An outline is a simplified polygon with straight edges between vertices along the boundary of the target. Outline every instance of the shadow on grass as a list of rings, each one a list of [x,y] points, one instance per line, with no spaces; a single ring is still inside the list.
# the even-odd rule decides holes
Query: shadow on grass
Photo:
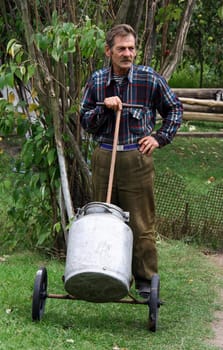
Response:
[[[61,301],[64,305],[59,307],[53,304],[54,300],[50,300],[49,305],[46,304],[46,309],[43,318],[40,322],[50,324],[55,327],[60,327],[64,329],[68,329],[70,328],[79,332],[86,332],[87,330],[90,332],[111,332],[117,335],[123,335],[123,331],[127,333],[130,338],[135,336],[135,332],[143,331],[149,332],[147,326],[148,314],[149,310],[147,305],[123,305],[111,303],[91,303],[80,301]],[[61,307],[64,309],[61,313]]]

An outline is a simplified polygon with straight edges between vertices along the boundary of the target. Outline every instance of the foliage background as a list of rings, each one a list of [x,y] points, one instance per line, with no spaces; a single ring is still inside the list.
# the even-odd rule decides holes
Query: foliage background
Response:
[[[13,195],[13,202],[8,213],[14,233],[20,227],[24,228],[22,221],[27,223],[25,235],[38,245],[49,243],[58,249],[64,249],[68,225],[76,209],[91,200],[91,191],[89,163],[93,145],[88,136],[81,131],[79,120],[79,107],[82,89],[87,78],[92,71],[105,64],[103,50],[105,32],[113,24],[123,22],[132,24],[138,33],[138,63],[150,64],[159,71],[168,75],[176,69],[169,83],[174,87],[186,86],[220,86],[222,79],[222,2],[218,0],[214,2],[205,0],[146,1],[102,1],[98,2],[88,1],[29,1],[12,0],[1,2],[0,39],[1,64],[0,69],[0,88],[3,96],[0,100],[0,136],[5,139],[9,136],[18,137],[21,151],[15,160],[13,167],[18,175],[12,187]],[[182,21],[185,21],[185,12],[190,9],[187,19],[190,26],[188,32],[181,30]],[[182,44],[177,50],[177,41]],[[210,19],[214,25],[210,26]]]

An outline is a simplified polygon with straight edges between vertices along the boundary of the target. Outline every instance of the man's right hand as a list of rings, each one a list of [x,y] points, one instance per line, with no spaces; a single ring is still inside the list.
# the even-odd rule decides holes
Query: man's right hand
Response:
[[[121,99],[117,96],[111,96],[113,97],[108,97],[104,99],[104,103],[107,108],[115,110],[115,111],[122,110],[122,103]]]

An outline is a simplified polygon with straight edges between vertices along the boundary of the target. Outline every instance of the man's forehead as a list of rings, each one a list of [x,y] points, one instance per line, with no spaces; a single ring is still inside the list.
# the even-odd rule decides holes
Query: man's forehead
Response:
[[[114,45],[117,46],[135,45],[135,39],[133,35],[131,34],[127,34],[129,35],[121,36],[119,35],[115,36],[114,41]]]

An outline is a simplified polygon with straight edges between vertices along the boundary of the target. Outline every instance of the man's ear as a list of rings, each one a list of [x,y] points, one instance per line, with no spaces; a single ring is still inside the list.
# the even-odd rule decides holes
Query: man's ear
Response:
[[[111,50],[108,45],[105,45],[105,53],[106,57],[110,58],[111,54]]]

